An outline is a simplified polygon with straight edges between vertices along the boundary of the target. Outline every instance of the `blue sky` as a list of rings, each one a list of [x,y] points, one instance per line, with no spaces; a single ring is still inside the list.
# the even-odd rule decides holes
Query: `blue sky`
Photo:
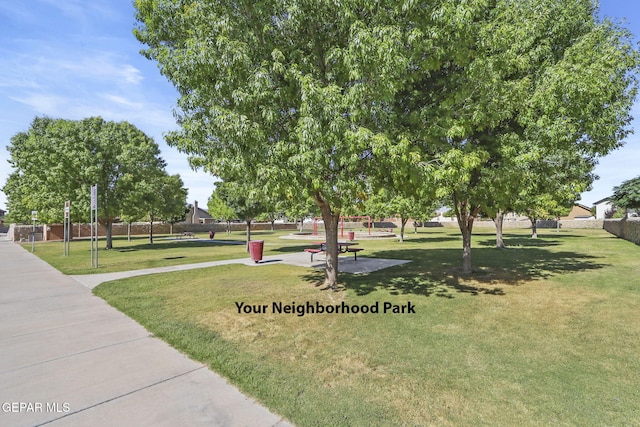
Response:
[[[142,47],[132,34],[135,21],[131,0],[7,0],[0,2],[0,182],[3,186],[10,171],[6,148],[12,136],[28,129],[34,117],[44,115],[56,118],[77,119],[98,115],[107,120],[130,121],[159,144],[170,174],[179,173],[189,191],[188,202],[198,201],[204,207],[213,187],[214,178],[203,172],[194,172],[189,168],[185,155],[164,144],[163,133],[176,128],[172,113],[178,95],[173,86],[159,73],[156,64],[138,54]],[[640,100],[634,107],[635,120],[632,126],[638,134],[629,136],[624,147],[601,159],[595,171],[601,178],[593,184],[593,190],[583,195],[580,203],[590,206],[595,202],[610,195],[613,187],[640,174]],[[622,21],[636,36],[640,35],[640,2],[625,0],[602,0],[600,4],[601,14]],[[0,208],[6,208],[6,196],[0,192]]]

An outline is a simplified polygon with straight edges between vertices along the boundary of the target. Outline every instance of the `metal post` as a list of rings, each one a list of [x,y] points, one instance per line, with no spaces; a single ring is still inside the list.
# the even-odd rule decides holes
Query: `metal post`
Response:
[[[97,189],[97,185],[91,186],[91,215],[91,222],[90,226],[91,230],[91,263],[92,267],[98,268],[98,214]],[[95,232],[94,229],[94,219],[95,221]],[[94,236],[95,238],[95,249],[94,246]],[[95,256],[95,262],[94,259],[94,254]]]
[[[93,206],[91,206],[90,211],[90,247],[91,265],[93,268],[94,264],[94,258],[93,251],[94,247],[93,242]],[[92,190],[93,192],[93,188],[92,186]]]
[[[35,250],[35,230],[37,218],[37,211],[32,211],[32,247],[31,252],[33,253]]]

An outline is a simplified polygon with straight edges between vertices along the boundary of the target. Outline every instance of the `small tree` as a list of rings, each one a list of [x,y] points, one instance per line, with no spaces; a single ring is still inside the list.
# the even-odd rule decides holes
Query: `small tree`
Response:
[[[209,198],[207,206],[210,215],[214,218],[218,220],[225,221],[226,225],[226,231],[229,235],[231,227],[230,228],[231,221],[238,218],[234,210],[230,207],[221,199],[217,189],[215,189]]]
[[[187,190],[182,186],[184,185],[179,175],[169,175],[163,171],[155,176],[143,181],[133,184],[133,190],[129,196],[130,202],[136,207],[133,215],[129,214],[127,219],[131,220],[146,219],[149,221],[149,243],[153,245],[153,222],[159,220],[171,220],[184,214],[187,194]]]
[[[434,211],[435,207],[435,202],[425,197],[413,196],[404,196],[393,190],[382,189],[371,196],[365,201],[364,206],[365,212],[373,217],[383,217],[398,216],[401,222],[400,235],[400,242],[404,241],[405,228],[407,223],[410,218],[416,219],[424,217],[426,213],[430,213]]]
[[[266,210],[263,200],[259,192],[251,189],[239,182],[218,182],[216,192],[220,199],[235,213],[236,217],[246,222],[246,249],[249,253],[249,243],[251,240],[251,223],[255,218]]]
[[[296,198],[286,199],[284,203],[285,215],[289,218],[299,221],[299,231],[303,233],[304,220],[309,217],[319,216],[319,211],[317,205],[310,199],[305,199],[301,200]]]

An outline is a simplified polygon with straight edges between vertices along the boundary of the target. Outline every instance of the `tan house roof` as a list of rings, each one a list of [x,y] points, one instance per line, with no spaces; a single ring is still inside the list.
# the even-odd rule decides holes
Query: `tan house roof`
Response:
[[[194,201],[194,205],[190,205],[190,210],[185,220],[185,223],[191,223],[195,224],[210,223],[214,222],[214,220],[207,211],[199,207],[197,201]]]
[[[593,216],[589,207],[578,203],[575,203],[570,212],[567,216],[560,218],[566,220],[581,219],[588,218]]]

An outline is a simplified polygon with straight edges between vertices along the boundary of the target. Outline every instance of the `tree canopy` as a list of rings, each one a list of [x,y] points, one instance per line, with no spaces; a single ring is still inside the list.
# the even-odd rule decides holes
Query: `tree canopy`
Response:
[[[627,209],[640,209],[640,176],[635,178],[625,181],[619,186],[614,187],[612,200],[615,206]]]
[[[186,213],[186,205],[187,191],[179,175],[170,175],[161,168],[147,175],[143,181],[136,182],[132,187],[132,193],[129,198],[136,203],[127,209],[130,214],[123,214],[121,218],[131,221],[146,219],[149,223],[149,243],[153,245],[153,227],[154,221],[163,220],[171,221],[178,220],[184,220]]]
[[[453,0],[309,1],[266,0],[257,5],[250,1],[135,0],[139,24],[134,33],[145,46],[144,56],[158,62],[161,71],[179,90],[177,118],[181,129],[169,134],[166,141],[191,156],[192,165],[204,168],[228,182],[241,177],[285,199],[294,193],[315,200],[325,223],[328,253],[325,283],[332,287],[337,281],[337,225],[342,210],[364,199],[366,191],[387,187],[410,197],[426,186],[435,190],[437,198],[450,198],[463,235],[463,273],[471,272],[470,242],[474,219],[489,202],[487,195],[503,191],[509,178],[501,175],[519,158],[522,170],[536,170],[519,150],[577,153],[588,162],[619,146],[628,133],[629,113],[635,93],[638,58],[625,30],[608,21],[598,22],[592,0],[457,1]]]
[[[156,176],[164,171],[165,163],[159,156],[159,147],[154,141],[130,123],[105,121],[98,116],[77,121],[36,117],[27,131],[14,135],[8,148],[11,157],[9,162],[14,169],[3,189],[6,195],[13,220],[22,221],[29,219],[31,210],[37,210],[39,219],[44,222],[62,222],[64,202],[70,199],[72,208],[72,218],[77,221],[89,219],[90,189],[92,185],[98,185],[98,222],[106,228],[107,249],[112,248],[111,225],[121,215],[136,216],[140,209],[146,209],[137,198],[138,191],[145,183],[151,184]]]
[[[210,199],[209,203],[221,209],[221,212],[228,213],[226,209],[230,209],[234,213],[234,217],[245,221],[246,227],[246,245],[247,253],[249,250],[249,243],[251,240],[251,222],[258,216],[268,211],[263,194],[250,186],[244,185],[236,180],[231,182],[217,182],[215,190]],[[217,200],[222,201],[222,205],[217,204]]]
[[[180,92],[177,115],[181,129],[168,135],[168,143],[191,155],[193,165],[202,166],[225,181],[233,181],[238,175],[284,197],[295,192],[313,200],[320,208],[327,230],[327,285],[334,286],[337,280],[337,226],[342,206],[352,204],[365,187],[365,179],[380,172],[383,164],[394,159],[399,149],[379,128],[387,113],[384,106],[396,90],[395,83],[405,70],[405,62],[395,52],[404,45],[403,34],[393,22],[399,5],[393,1],[381,8],[378,4],[358,1],[331,2],[265,1],[258,6],[250,1],[190,1],[140,0],[135,2],[140,23],[135,35],[148,47],[144,52],[147,57],[158,61],[161,70]]]

